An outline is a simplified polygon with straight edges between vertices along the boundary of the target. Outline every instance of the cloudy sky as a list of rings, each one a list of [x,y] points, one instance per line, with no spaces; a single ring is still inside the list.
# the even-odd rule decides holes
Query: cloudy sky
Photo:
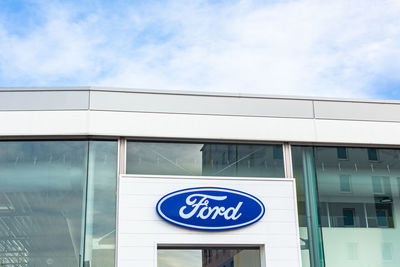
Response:
[[[197,91],[339,97],[400,99],[400,0],[287,0],[199,1],[193,0],[165,1],[51,0],[0,0],[0,86],[100,86]]]

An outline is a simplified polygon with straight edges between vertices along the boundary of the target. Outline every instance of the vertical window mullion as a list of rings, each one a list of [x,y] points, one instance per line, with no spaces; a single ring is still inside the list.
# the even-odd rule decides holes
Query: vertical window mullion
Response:
[[[127,149],[127,140],[124,138],[120,138],[118,141],[118,171],[117,175],[119,176],[121,174],[126,174],[126,167]]]
[[[285,178],[292,178],[294,177],[293,173],[292,156],[291,149],[291,145],[288,143],[287,143],[282,144],[282,145],[284,165],[285,174]]]

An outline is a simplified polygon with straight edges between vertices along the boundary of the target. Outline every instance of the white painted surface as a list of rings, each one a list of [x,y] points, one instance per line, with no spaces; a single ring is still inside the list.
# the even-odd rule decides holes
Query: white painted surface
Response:
[[[0,136],[26,136],[57,135],[61,136],[70,135],[87,135],[89,123],[88,116],[88,111],[2,111],[0,114]]]
[[[327,120],[315,120],[315,126],[316,138],[315,142],[324,142],[347,143],[370,144],[389,144],[400,145],[399,132],[400,134],[400,123],[390,122],[360,121]]]
[[[18,111],[23,110],[87,110],[89,106],[89,91],[80,91],[76,90],[72,91],[16,91],[13,92],[0,90],[0,111],[5,111],[14,110]]]
[[[359,103],[355,102],[335,101],[314,101],[315,118],[320,119],[350,120],[384,121],[400,122],[400,118],[398,114],[400,113],[400,104],[388,103]]]
[[[90,110],[97,110],[130,111],[135,112],[149,112],[191,114],[225,115],[234,116],[256,116],[277,117],[300,118],[313,118],[313,110],[312,101],[308,100],[282,99],[273,99],[242,97],[193,95],[134,93],[130,92],[107,92],[93,91],[91,93]]]
[[[90,134],[131,136],[142,137],[175,138],[210,139],[224,139],[256,140],[260,141],[267,140],[271,141],[296,140],[311,140],[315,139],[312,119],[286,119],[262,117],[217,116],[213,115],[166,114],[164,113],[145,113],[123,112],[91,111],[90,116]]]
[[[374,101],[300,98],[264,96],[253,96],[167,92],[139,90],[78,87],[76,88],[6,88],[0,92],[0,137],[37,136],[97,136],[122,136],[130,138],[157,138],[259,141],[264,142],[272,141],[283,142],[330,143],[380,145],[400,145],[397,135],[400,131],[400,120],[398,116],[400,109],[400,101]]]
[[[117,253],[118,267],[138,266],[145,267],[156,267],[156,255],[157,245],[258,245],[266,253],[261,253],[263,266],[274,267],[292,267],[301,266],[294,179],[243,179],[212,177],[187,177],[177,178],[152,176],[122,175],[119,180],[118,236]],[[264,217],[258,222],[250,226],[234,230],[213,232],[201,231],[187,229],[173,225],[161,219],[157,214],[155,208],[157,201],[164,195],[177,190],[201,186],[211,186],[224,187],[239,190],[256,196],[264,203],[266,210]]]
[[[180,114],[97,111],[0,111],[0,136],[27,136],[58,135],[62,136],[75,135],[85,135],[118,136],[152,138],[168,138],[259,141],[305,142],[318,143],[367,144],[399,145],[400,123],[394,122],[360,121],[309,119],[254,117]]]

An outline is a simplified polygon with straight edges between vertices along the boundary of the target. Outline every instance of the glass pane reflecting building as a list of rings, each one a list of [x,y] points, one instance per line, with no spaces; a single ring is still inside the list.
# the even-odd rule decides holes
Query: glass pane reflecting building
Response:
[[[1,225],[0,229],[2,246],[1,264],[5,266],[83,266],[87,263],[92,262],[91,266],[112,266],[114,262],[115,238],[115,198],[117,167],[117,141],[89,141],[85,140],[73,141],[53,141],[0,141],[0,180],[1,184],[0,195],[1,204],[0,211]],[[91,259],[96,254],[96,260]]]
[[[371,148],[360,148],[346,147],[347,155],[345,159],[338,157],[338,147],[314,147],[292,146],[294,173],[299,182],[298,187],[301,194],[298,201],[301,217],[300,224],[303,246],[303,266],[310,266],[310,254],[323,250],[325,266],[365,266],[369,265],[378,266],[395,266],[400,264],[400,259],[394,254],[394,247],[398,246],[400,232],[397,218],[399,203],[400,150],[390,149],[374,149],[371,157]],[[316,210],[306,210],[304,201],[310,202]],[[312,172],[305,172],[308,168]],[[315,219],[305,219],[310,217]],[[313,251],[314,247],[318,251]]]
[[[242,177],[284,177],[282,145],[229,144],[217,143],[198,144],[194,143],[160,142],[156,143],[150,142],[127,142],[127,174],[134,174],[183,175],[204,176],[219,176]]]
[[[398,136],[400,129],[400,101],[328,99],[212,94],[104,88],[80,87],[76,88],[0,88],[0,266],[37,267],[49,266],[70,267],[184,266],[221,267],[241,266],[304,267],[370,266],[385,267],[400,266],[400,143]],[[261,208],[259,214],[253,214],[254,202]],[[172,199],[166,207],[161,205],[165,199]]]

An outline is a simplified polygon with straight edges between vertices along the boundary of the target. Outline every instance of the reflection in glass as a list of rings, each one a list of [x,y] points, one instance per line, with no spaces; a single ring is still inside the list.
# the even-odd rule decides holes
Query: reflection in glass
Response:
[[[114,266],[115,252],[115,233],[116,225],[115,217],[116,199],[117,151],[117,141],[89,141],[89,168],[88,177],[87,200],[85,254],[84,267],[110,267]]]
[[[157,255],[157,266],[160,267],[238,267],[242,266],[251,267],[261,267],[260,258],[260,253],[259,248],[192,248],[186,249],[162,248],[158,248]]]
[[[85,187],[87,168],[87,141],[29,141],[9,142],[0,142],[0,255],[0,266],[58,266],[62,267],[79,266],[81,259],[82,228]]]
[[[281,145],[261,145],[239,144],[206,144],[184,143],[138,142],[128,142],[127,161],[127,173],[134,174],[186,175],[205,176],[228,176],[251,177],[284,177],[283,154]]]
[[[315,165],[314,175],[302,175],[298,177],[301,184],[307,181],[316,180],[319,198],[306,200],[318,202],[319,212],[319,226],[322,232],[325,263],[326,267],[344,266],[357,266],[361,267],[368,266],[381,267],[400,266],[400,253],[392,253],[392,249],[400,246],[400,189],[399,185],[400,169],[400,150],[386,149],[346,148],[348,158],[344,161],[338,158],[337,148],[331,147],[294,147],[292,152],[294,172],[298,173],[303,167],[304,151],[312,149],[314,158],[311,164]],[[306,193],[306,188],[301,188],[299,194],[301,199]],[[306,212],[305,217],[314,215]],[[303,258],[303,266],[310,266],[304,264]]]
[[[99,141],[90,141],[89,168],[88,165],[88,141],[2,141],[0,147],[0,266],[41,267],[45,266],[72,267],[82,266],[85,254],[85,266],[89,266],[108,267],[114,266],[115,232],[115,191],[117,160],[117,142]],[[87,225],[85,230],[86,186],[88,172],[89,180],[87,200]],[[84,234],[86,229],[86,250],[83,252]]]
[[[293,173],[296,180],[298,206],[299,226],[300,241],[302,264],[303,267],[323,267],[324,263],[322,245],[322,241],[321,232],[318,224],[326,222],[328,224],[326,216],[326,213],[323,214],[325,203],[317,203],[317,189],[315,173],[314,155],[312,147],[296,147],[292,147]],[[318,217],[318,207],[320,210],[320,217]]]

